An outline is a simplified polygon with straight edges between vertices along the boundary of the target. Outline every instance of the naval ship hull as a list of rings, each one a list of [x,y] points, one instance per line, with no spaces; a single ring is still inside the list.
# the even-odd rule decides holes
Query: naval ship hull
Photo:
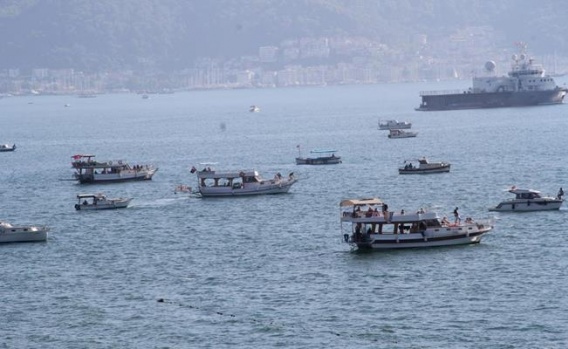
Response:
[[[566,94],[567,90],[562,88],[552,90],[536,91],[530,91],[478,93],[465,92],[461,93],[437,94],[421,94],[422,104],[415,110],[422,111],[434,111],[449,110],[472,109],[515,107],[533,106],[555,104],[561,104]]]

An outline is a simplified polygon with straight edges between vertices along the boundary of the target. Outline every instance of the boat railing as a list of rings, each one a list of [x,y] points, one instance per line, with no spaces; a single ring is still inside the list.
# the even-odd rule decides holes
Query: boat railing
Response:
[[[420,96],[434,96],[439,95],[456,94],[460,94],[465,93],[468,91],[460,90],[438,90],[436,91],[422,91],[420,92]]]

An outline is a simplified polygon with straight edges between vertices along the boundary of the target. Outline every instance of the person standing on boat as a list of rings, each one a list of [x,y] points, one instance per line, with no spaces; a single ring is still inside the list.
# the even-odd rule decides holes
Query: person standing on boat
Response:
[[[460,215],[459,217],[458,207],[456,207],[453,212],[455,220],[455,224],[458,224],[461,220]]]
[[[562,197],[564,194],[562,187],[559,190],[558,194],[557,195],[558,200],[562,200]]]

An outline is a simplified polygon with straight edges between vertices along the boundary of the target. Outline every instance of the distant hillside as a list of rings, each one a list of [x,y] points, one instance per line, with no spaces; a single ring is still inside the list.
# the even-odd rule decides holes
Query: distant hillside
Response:
[[[156,0],[3,0],[0,5],[0,68],[72,68],[88,71],[98,71],[107,69],[170,70],[191,67],[197,57],[229,58],[257,54],[259,46],[279,44],[282,40],[302,37],[335,35],[360,36],[403,50],[409,48],[418,35],[425,34],[430,42],[446,42],[449,36],[464,27],[491,26],[497,34],[489,45],[508,45],[515,41],[527,41],[532,52],[568,55],[568,45],[564,30],[567,7],[563,2],[555,0],[540,2],[518,0],[378,0]]]

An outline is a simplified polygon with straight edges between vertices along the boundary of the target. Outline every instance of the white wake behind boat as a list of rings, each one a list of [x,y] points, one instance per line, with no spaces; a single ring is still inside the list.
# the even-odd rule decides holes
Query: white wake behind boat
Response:
[[[39,242],[47,240],[49,228],[45,226],[31,225],[27,226],[23,226],[13,225],[9,223],[4,221],[0,221],[0,243],[17,242]]]
[[[407,138],[416,137],[418,132],[406,131],[399,129],[390,129],[389,132],[388,138]]]
[[[398,168],[399,174],[422,174],[441,173],[450,172],[450,168],[451,164],[444,162],[429,162],[424,156],[423,158],[414,160],[405,160],[405,166]]]
[[[410,129],[412,125],[412,123],[404,121],[400,121],[392,119],[390,120],[379,120],[379,125],[378,123],[379,130],[404,129]]]
[[[344,241],[359,249],[379,250],[384,249],[396,249],[430,247],[461,245],[479,243],[483,235],[493,229],[493,222],[489,220],[475,221],[468,217],[464,222],[460,221],[451,223],[444,217],[440,217],[436,212],[425,212],[421,209],[415,213],[395,212],[382,210],[383,202],[377,198],[372,199],[357,199],[341,200],[340,205],[340,218]]]
[[[81,194],[77,195],[78,203],[74,205],[76,210],[98,210],[111,209],[126,208],[129,204],[133,198],[107,198],[102,192],[97,194]]]
[[[255,170],[219,171],[212,170],[209,166],[200,171],[192,166],[191,173],[197,173],[198,185],[198,190],[202,197],[218,197],[241,196],[287,193],[297,180],[291,172],[286,179],[278,172],[273,179],[265,179]]]
[[[502,201],[496,206],[489,209],[491,211],[496,211],[525,212],[532,211],[555,210],[559,210],[563,202],[562,195],[563,197],[563,191],[561,187],[557,197],[543,196],[540,191],[529,189],[523,189],[513,186],[507,191],[515,195],[515,198]]]

